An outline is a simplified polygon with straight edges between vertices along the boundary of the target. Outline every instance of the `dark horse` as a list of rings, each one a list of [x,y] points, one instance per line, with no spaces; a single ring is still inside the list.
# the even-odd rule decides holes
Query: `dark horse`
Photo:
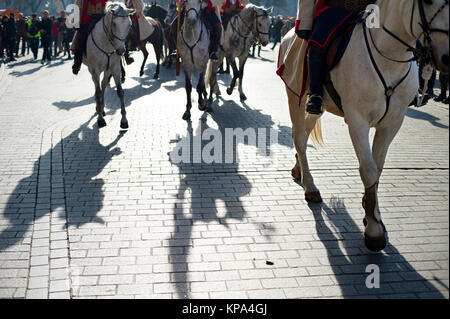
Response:
[[[163,49],[164,50],[163,54],[165,58],[163,65],[169,68],[171,67],[172,63],[171,55],[173,54],[174,48],[171,48],[168,42],[170,35],[169,36],[170,30],[170,25],[169,23],[173,20],[173,16],[168,17],[168,11],[164,8],[155,2],[154,2],[147,6],[145,10],[145,15],[152,18],[156,19],[161,25],[163,29],[164,36]],[[176,14],[176,9],[175,12]]]
[[[163,48],[163,43],[164,37],[162,27],[159,21],[149,17],[146,17],[147,22],[151,25],[153,30],[151,34],[146,39],[142,40],[139,39],[138,25],[133,25],[130,31],[127,42],[127,48],[130,48],[133,40],[134,40],[138,49],[141,50],[144,56],[144,59],[140,69],[140,76],[144,76],[144,69],[149,53],[146,48],[146,44],[150,43],[153,45],[156,57],[157,63],[156,70],[153,79],[158,79],[160,70],[160,62],[162,54]],[[125,78],[125,71],[122,63],[122,82]]]

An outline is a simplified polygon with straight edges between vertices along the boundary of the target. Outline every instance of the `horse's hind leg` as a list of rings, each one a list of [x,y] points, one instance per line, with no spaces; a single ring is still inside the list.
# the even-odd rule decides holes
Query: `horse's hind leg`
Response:
[[[307,143],[309,136],[315,125],[318,117],[310,118],[305,121],[305,106],[303,103],[300,107],[298,97],[288,90],[286,90],[288,96],[290,115],[292,123],[292,134],[295,146],[297,152],[296,157],[296,164],[292,171],[292,176],[296,179],[300,179],[305,190],[305,198],[307,202],[316,203],[323,202],[319,191],[315,185],[309,167],[307,157]]]
[[[185,86],[187,97],[187,101],[186,110],[182,118],[184,119],[182,120],[190,120],[191,116],[190,109],[191,111],[192,105],[191,98],[192,88],[191,77],[191,73],[192,72],[184,70],[185,76]]]
[[[160,63],[162,52],[162,43],[160,39],[153,44],[156,58],[157,63],[156,68],[156,70],[153,79],[157,79],[159,78],[160,68]]]
[[[145,43],[141,43],[140,42],[139,47],[142,52],[144,56],[144,59],[140,69],[140,76],[143,76],[144,74],[144,68],[149,54],[146,48]]]
[[[363,206],[365,213],[364,223],[365,227],[364,238],[366,247],[370,250],[375,251],[381,251],[386,245],[386,240],[385,229],[381,219],[377,195],[378,191],[379,174],[379,169],[382,169],[382,163],[387,152],[387,139],[382,137],[383,133],[379,132],[375,142],[374,139],[374,152],[381,164],[380,168],[375,161],[370,147],[369,134],[369,125],[356,115],[348,114],[346,120],[348,124],[350,134],[356,154],[358,158],[360,175],[365,188],[363,202]]]
[[[247,100],[247,98],[243,91],[243,80],[245,63],[246,63],[248,57],[245,53],[245,55],[241,57],[239,57],[239,65],[240,63],[239,70],[239,90],[241,102]]]

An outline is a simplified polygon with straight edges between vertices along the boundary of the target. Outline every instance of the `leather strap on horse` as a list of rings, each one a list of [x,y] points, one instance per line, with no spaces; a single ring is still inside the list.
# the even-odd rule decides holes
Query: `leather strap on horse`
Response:
[[[366,45],[369,55],[370,59],[375,70],[382,83],[385,90],[386,102],[386,110],[384,114],[378,123],[380,123],[386,116],[389,110],[391,98],[397,88],[409,75],[412,68],[412,62],[409,62],[409,68],[407,72],[395,86],[389,86],[383,76],[374,58],[370,45],[367,34],[368,30],[367,29],[366,23],[362,23],[363,25],[363,32]]]

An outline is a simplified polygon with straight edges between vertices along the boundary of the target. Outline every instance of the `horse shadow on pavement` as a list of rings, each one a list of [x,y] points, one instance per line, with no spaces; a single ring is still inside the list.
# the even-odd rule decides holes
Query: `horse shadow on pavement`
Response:
[[[388,298],[445,298],[442,294],[414,269],[412,265],[405,259],[393,245],[389,242],[383,253],[370,253],[364,246],[362,233],[345,206],[343,200],[332,197],[328,204],[308,204],[315,222],[317,236],[325,247],[328,261],[334,276],[333,280],[340,290],[340,294],[345,298]],[[379,267],[379,288],[368,288],[366,281],[374,283],[369,275],[374,272],[365,268],[370,265],[375,265]],[[424,296],[417,296],[423,292]],[[449,288],[443,285],[447,290]]]
[[[21,242],[30,230],[34,222],[47,215],[53,214],[52,218],[66,218],[66,215],[58,216],[57,210],[66,209],[67,218],[64,228],[71,226],[79,227],[87,223],[105,223],[102,219],[96,216],[102,207],[104,181],[100,178],[95,178],[115,156],[121,153],[120,149],[115,147],[124,134],[122,131],[109,145],[100,145],[97,124],[93,124],[93,129],[88,126],[92,118],[60,141],[37,160],[34,165],[34,169],[31,175],[21,180],[10,195],[3,211],[4,219],[9,221],[8,226],[0,232],[0,251],[4,251],[10,247]],[[46,165],[50,167],[50,163],[63,160],[63,171],[55,173],[59,176],[63,175],[64,184],[51,182],[45,183],[43,188],[36,186],[40,180],[40,167]],[[44,174],[48,174],[51,181],[53,180],[52,169],[44,169]],[[47,193],[47,198],[40,199],[39,195]],[[58,153],[65,156],[54,155]],[[53,156],[59,156],[53,160]]]
[[[169,259],[172,267],[172,281],[175,286],[179,298],[190,298],[190,282],[197,280],[190,278],[190,271],[196,271],[201,263],[197,251],[190,261],[190,253],[201,247],[192,243],[198,240],[208,241],[208,237],[200,236],[201,232],[193,231],[195,224],[200,224],[212,232],[218,228],[217,224],[224,226],[222,230],[232,232],[234,223],[244,222],[246,218],[245,206],[242,199],[250,194],[252,187],[251,183],[243,174],[239,173],[239,163],[235,160],[231,163],[205,163],[204,159],[196,159],[200,154],[191,141],[202,137],[206,129],[210,134],[220,133],[220,129],[212,129],[207,125],[205,117],[201,117],[197,128],[194,133],[190,120],[187,124],[186,135],[176,141],[172,142],[177,144],[169,154],[171,164],[178,166],[180,181],[176,201],[173,209],[175,222],[173,236],[169,239],[170,253]],[[274,231],[273,227],[260,222],[257,227],[270,233]],[[187,150],[187,154],[181,162],[177,156],[185,154]],[[216,238],[211,238],[211,244],[215,244]],[[190,262],[194,262],[194,266],[190,266]],[[214,225],[211,230],[209,224]]]

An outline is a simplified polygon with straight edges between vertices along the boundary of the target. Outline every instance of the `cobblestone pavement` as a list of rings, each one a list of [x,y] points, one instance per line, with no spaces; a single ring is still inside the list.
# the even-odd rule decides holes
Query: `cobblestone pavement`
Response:
[[[238,93],[228,96],[223,85],[230,77],[219,76],[224,95],[214,102],[212,114],[204,114],[197,109],[195,98],[191,124],[181,120],[185,106],[184,77],[175,78],[174,71],[163,69],[160,80],[151,80],[155,66],[152,58],[143,77],[139,78],[138,63],[131,65],[124,85],[130,130],[120,131],[120,109],[116,93],[109,87],[106,98],[108,126],[99,130],[96,124],[92,82],[86,68],[75,78],[71,73],[71,63],[60,60],[44,66],[26,57],[9,66],[0,91],[0,298],[15,298],[449,298],[449,106],[433,102],[419,109],[409,108],[403,127],[390,149],[380,185],[380,202],[384,222],[389,232],[389,246],[381,253],[370,253],[364,246],[361,202],[363,189],[354,152],[343,120],[327,114],[323,118],[325,148],[309,148],[310,167],[324,198],[323,205],[306,205],[302,188],[290,175],[295,153],[291,138],[291,127],[283,84],[275,75],[276,53],[265,48],[262,59],[249,59],[244,86],[249,100],[240,103]],[[269,141],[270,133],[278,135],[278,143],[268,145],[270,150],[237,140],[232,150],[240,157],[229,164],[179,164],[170,157],[187,141],[199,141],[206,134],[224,136],[227,128],[258,129],[258,141]],[[380,288],[366,288],[366,267],[372,263],[380,267]],[[194,149],[189,156],[194,158],[200,154]],[[136,53],[137,63],[143,58]]]

